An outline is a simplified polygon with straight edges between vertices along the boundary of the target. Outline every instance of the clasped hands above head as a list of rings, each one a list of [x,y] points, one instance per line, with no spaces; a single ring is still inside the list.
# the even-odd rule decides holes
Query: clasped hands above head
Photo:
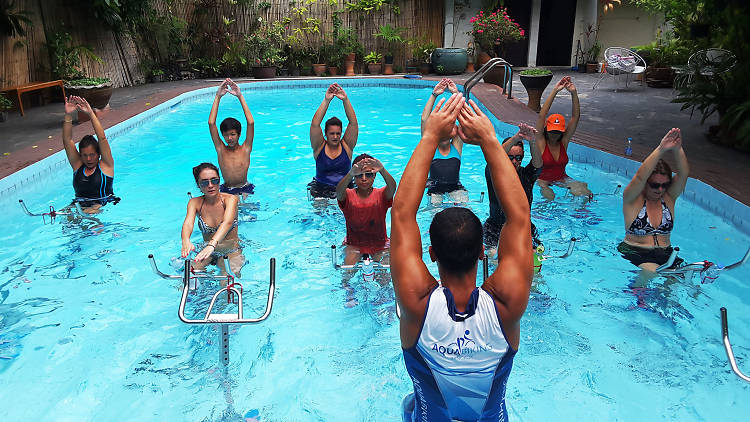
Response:
[[[326,91],[325,98],[330,100],[334,97],[338,98],[342,100],[346,99],[346,94],[343,88],[337,83],[333,83],[328,87]]]
[[[441,99],[425,123],[425,135],[433,136],[437,139],[443,139],[451,136],[457,120],[459,124],[457,133],[465,143],[478,145],[487,140],[495,139],[494,128],[488,117],[483,113],[473,100],[466,102],[462,94],[457,92],[448,99]]]
[[[239,97],[241,94],[240,88],[238,86],[231,78],[226,78],[219,87],[217,93],[218,96],[222,96],[227,93]]]

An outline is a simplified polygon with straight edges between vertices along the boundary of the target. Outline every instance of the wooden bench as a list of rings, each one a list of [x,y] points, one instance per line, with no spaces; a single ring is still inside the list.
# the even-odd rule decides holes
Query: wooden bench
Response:
[[[54,80],[56,81],[40,82],[32,82],[25,84],[10,87],[2,88],[0,92],[8,92],[15,91],[16,93],[18,105],[21,115],[24,115],[22,100],[21,95],[24,93],[39,90],[50,87],[59,86],[62,92],[63,98],[65,100],[65,92],[63,80]]]

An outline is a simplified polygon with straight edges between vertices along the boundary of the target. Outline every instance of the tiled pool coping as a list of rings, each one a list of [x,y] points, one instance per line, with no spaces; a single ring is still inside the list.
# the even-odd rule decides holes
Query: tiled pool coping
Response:
[[[696,179],[689,178],[683,197],[714,214],[722,217],[746,234],[750,234],[750,208],[731,197]],[[28,187],[44,180],[45,176],[63,166],[69,166],[64,151],[60,151],[0,180],[0,199],[6,198]],[[639,162],[631,160],[581,145],[571,143],[568,153],[572,160],[593,165],[608,172],[631,178],[640,166]],[[114,139],[124,132],[140,126],[150,119],[181,105],[215,95],[215,87],[207,87],[181,94],[116,125],[107,129],[108,137]],[[435,81],[425,80],[373,79],[338,79],[337,82],[344,87],[361,87],[370,86],[426,89],[434,87]],[[241,84],[243,90],[271,90],[289,88],[325,88],[330,84],[331,80],[285,80],[281,81],[257,82],[249,84]],[[490,116],[499,138],[511,136],[515,133],[515,127],[497,120],[482,103],[478,103],[484,112]]]

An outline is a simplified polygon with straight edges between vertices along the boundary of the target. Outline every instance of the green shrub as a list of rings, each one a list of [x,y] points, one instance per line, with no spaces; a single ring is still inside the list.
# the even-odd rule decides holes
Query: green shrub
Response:
[[[552,74],[551,70],[540,68],[534,68],[532,69],[527,69],[520,72],[520,75],[525,76],[544,76]]]
[[[112,82],[109,78],[82,78],[78,79],[71,80],[66,82],[66,85],[71,86],[94,86]]]
[[[12,103],[8,98],[1,94],[0,95],[0,111],[4,111],[8,110],[12,107]]]

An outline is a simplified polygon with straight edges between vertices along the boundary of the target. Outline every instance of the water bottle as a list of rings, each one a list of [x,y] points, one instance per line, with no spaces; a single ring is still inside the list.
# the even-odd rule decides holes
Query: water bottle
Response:
[[[705,263],[710,264],[707,268],[701,271],[701,283],[706,284],[713,283],[718,277],[721,271],[724,267],[719,264],[708,262]]]
[[[627,139],[627,143],[625,149],[625,155],[627,156],[631,156],[632,154],[632,137],[628,137]]]
[[[373,262],[369,255],[370,254],[364,254],[362,258],[362,263],[361,268],[364,281],[369,282],[374,280],[374,267]]]

